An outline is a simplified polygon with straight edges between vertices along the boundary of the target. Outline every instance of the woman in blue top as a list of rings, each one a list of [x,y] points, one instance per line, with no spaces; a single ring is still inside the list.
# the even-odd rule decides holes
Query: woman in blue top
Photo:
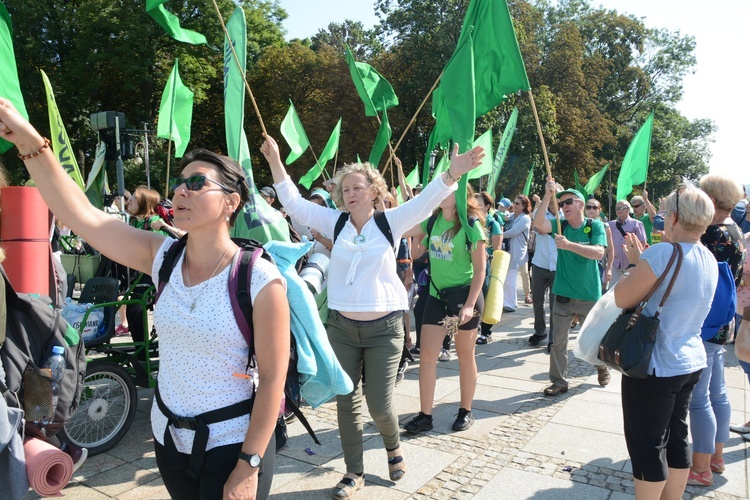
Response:
[[[636,499],[682,498],[691,465],[691,457],[686,420],[691,393],[706,365],[706,355],[700,335],[702,325],[709,311],[718,278],[717,263],[710,251],[700,243],[701,236],[713,219],[714,209],[709,196],[691,186],[682,186],[666,199],[665,231],[670,240],[683,248],[684,257],[673,288],[662,310],[648,377],[641,380],[623,376],[621,389],[625,437],[632,464]],[[635,235],[628,233],[626,241],[627,256],[633,267],[627,270],[615,288],[616,307],[631,308],[638,305],[665,270],[673,250],[672,244],[662,243],[650,247],[641,253],[642,245]],[[644,308],[643,314],[653,317],[674,272],[674,266]]]

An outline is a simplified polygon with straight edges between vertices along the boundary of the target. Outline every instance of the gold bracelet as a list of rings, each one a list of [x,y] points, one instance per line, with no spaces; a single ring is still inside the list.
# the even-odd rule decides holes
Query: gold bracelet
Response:
[[[47,149],[50,147],[50,140],[43,136],[44,143],[38,151],[25,155],[18,153],[18,158],[22,160],[22,161],[26,161],[37,157],[43,153]]]
[[[459,181],[460,177],[459,175],[459,179],[457,179],[451,174],[450,169],[449,167],[445,172],[448,177],[454,182],[456,183]]]

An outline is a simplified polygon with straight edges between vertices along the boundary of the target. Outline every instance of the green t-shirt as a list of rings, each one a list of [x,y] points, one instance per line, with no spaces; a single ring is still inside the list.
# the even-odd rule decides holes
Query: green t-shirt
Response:
[[[587,259],[571,251],[563,250],[558,250],[558,256],[555,279],[553,286],[553,293],[561,296],[580,300],[595,301],[601,297],[601,282],[597,260]],[[569,241],[585,245],[597,245],[607,247],[605,228],[601,221],[586,218],[581,227],[575,229],[569,223],[562,233]],[[552,224],[552,237],[557,233],[557,224]],[[586,221],[592,220],[590,227]]]
[[[465,232],[462,228],[451,240],[448,236],[448,232],[453,226],[453,221],[446,220],[439,214],[432,230],[431,235],[427,235],[431,278],[430,294],[434,297],[438,297],[435,286],[441,289],[469,284],[473,277],[473,268],[470,250],[467,246],[467,240]],[[484,229],[478,219],[474,224],[475,230],[480,231]],[[427,233],[427,220],[421,223],[422,230]]]
[[[647,241],[648,245],[652,245],[652,240],[653,224],[649,215],[646,211],[640,218],[634,216],[635,219],[640,221],[643,223]]]
[[[492,216],[488,216],[486,220],[486,250],[488,255],[492,256],[494,251],[492,247],[492,237],[496,235],[503,235],[502,227]]]
[[[148,218],[149,219],[132,217],[130,220],[130,224],[137,229],[141,229],[148,230],[167,236],[168,235],[165,231],[151,229],[151,224],[156,221],[161,219],[158,215],[153,215]]]

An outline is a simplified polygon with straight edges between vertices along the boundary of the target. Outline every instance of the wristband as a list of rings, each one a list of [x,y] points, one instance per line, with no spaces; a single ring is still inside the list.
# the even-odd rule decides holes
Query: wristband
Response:
[[[47,149],[50,147],[50,141],[46,137],[42,137],[44,142],[40,149],[36,151],[26,155],[24,155],[19,152],[18,157],[20,159],[23,161],[26,161],[37,157],[43,153]]]
[[[452,181],[457,183],[459,181],[460,177],[459,175],[459,179],[456,179],[451,173],[450,168],[448,168],[445,173],[446,173],[447,177],[451,179]]]

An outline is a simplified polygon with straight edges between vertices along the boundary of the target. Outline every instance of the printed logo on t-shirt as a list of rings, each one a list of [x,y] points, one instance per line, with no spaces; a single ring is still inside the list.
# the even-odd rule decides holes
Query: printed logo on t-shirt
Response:
[[[453,243],[447,231],[440,236],[431,236],[430,241],[430,258],[441,260],[450,261],[452,260]]]

